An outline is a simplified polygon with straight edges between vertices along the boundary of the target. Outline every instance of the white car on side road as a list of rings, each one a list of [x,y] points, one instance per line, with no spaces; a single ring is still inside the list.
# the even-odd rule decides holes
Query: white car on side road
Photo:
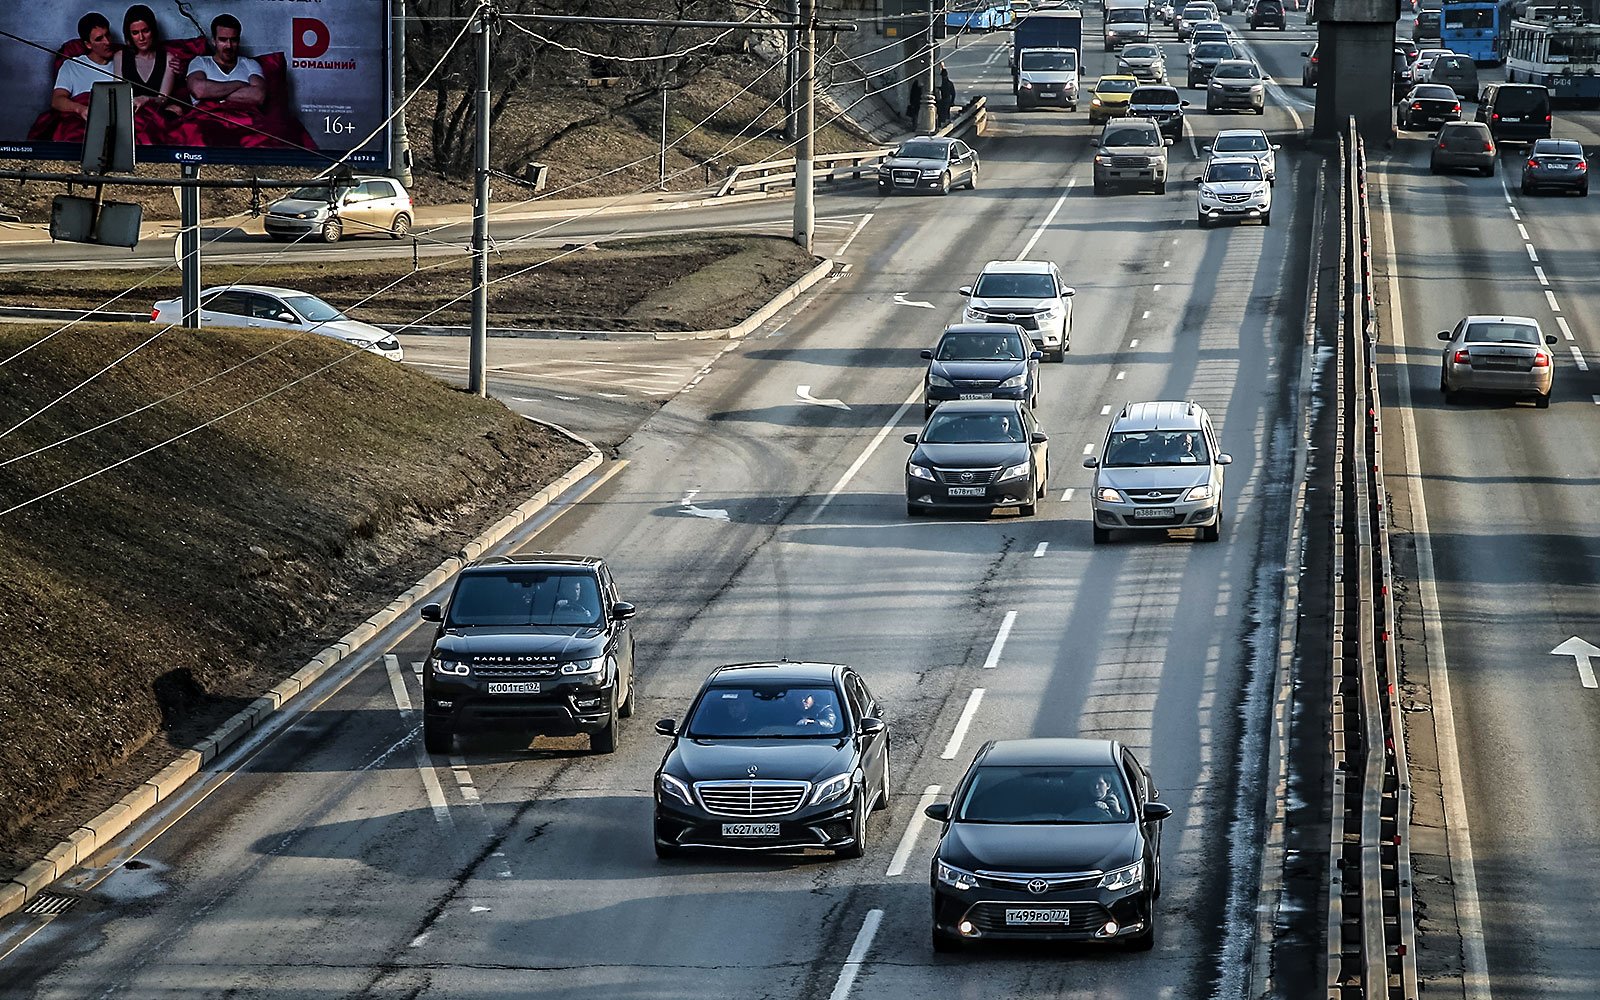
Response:
[[[959,293],[968,298],[963,322],[974,323],[1006,323],[1019,325],[1047,359],[1061,363],[1070,347],[1073,288],[1067,286],[1058,268],[1049,261],[989,261],[972,285],[962,286]]]
[[[1272,189],[1260,162],[1250,156],[1215,156],[1209,160],[1202,175],[1197,181],[1197,225],[1203,229],[1215,221],[1226,219],[1237,220],[1258,219],[1263,226],[1270,225]]]
[[[403,349],[393,334],[379,327],[349,318],[336,308],[317,297],[297,290],[266,286],[233,285],[204,289],[200,296],[200,325],[311,332],[340,340],[394,361],[403,361]],[[183,304],[180,298],[157,301],[152,312],[152,321],[159,323],[180,323],[183,316]]]

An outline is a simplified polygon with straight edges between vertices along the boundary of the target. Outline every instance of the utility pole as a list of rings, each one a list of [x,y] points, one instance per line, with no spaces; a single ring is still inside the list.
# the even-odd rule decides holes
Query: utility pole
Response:
[[[935,19],[940,5],[934,0],[929,0],[929,12],[927,24],[926,66],[921,107],[918,109],[917,128],[919,134],[931,135],[937,131],[937,105],[938,97],[937,48],[935,32]]]
[[[798,50],[797,46],[798,36],[797,32],[785,32],[785,88],[783,102],[785,117],[784,138],[790,143],[797,139],[796,103],[797,69]],[[793,23],[799,23],[799,0],[788,0],[787,4],[789,21]]]
[[[406,0],[393,0],[393,19],[391,29],[391,75],[394,107],[402,107],[406,97],[405,55],[406,51]],[[391,162],[390,175],[408,189],[412,184],[411,158],[405,111],[401,110],[391,124]]]
[[[813,177],[814,155],[815,86],[815,0],[799,0],[798,63],[799,97],[795,161],[795,197],[793,219],[793,237],[795,242],[807,252],[811,252],[815,218]]]
[[[475,151],[475,184],[472,243],[473,261],[472,308],[469,358],[468,391],[481,397],[487,395],[486,371],[488,293],[488,204],[490,197],[490,65],[493,31],[499,11],[491,0],[480,7],[472,30],[478,34]]]
[[[198,186],[185,185],[180,188],[180,217],[181,289],[183,326],[192,329],[200,329],[200,230],[201,220],[200,191]],[[197,164],[183,164],[180,175],[187,180],[198,179],[199,168]]]
[[[666,76],[667,70],[663,67],[660,82],[660,102],[661,108],[659,153],[658,162],[659,190],[666,190],[667,169],[666,162],[667,156],[668,102],[666,83]]]

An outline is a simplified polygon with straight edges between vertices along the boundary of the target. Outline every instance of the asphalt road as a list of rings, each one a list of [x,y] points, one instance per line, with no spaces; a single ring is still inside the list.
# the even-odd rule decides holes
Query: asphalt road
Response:
[[[1298,375],[1313,159],[1289,149],[1280,165],[1274,226],[1195,229],[1190,147],[1174,146],[1171,194],[1093,197],[1084,114],[1012,115],[999,100],[980,190],[947,197],[867,199],[870,217],[815,300],[719,356],[694,386],[648,412],[617,450],[628,465],[530,542],[535,548],[605,553],[638,615],[641,706],[615,756],[589,758],[578,741],[469,744],[447,764],[421,755],[414,665],[426,652],[420,635],[404,635],[319,708],[204,787],[209,793],[141,849],[134,864],[95,874],[84,901],[23,941],[32,924],[0,928],[0,997],[596,996],[652,998],[1036,997],[1159,998],[1238,996],[1254,921],[1266,689],[1275,656],[1292,467],[1291,394]],[[1117,736],[1138,749],[1169,804],[1157,950],[1146,955],[1032,948],[939,958],[929,949],[927,865],[934,839],[917,806],[928,788],[949,789],[982,741],[999,737]],[[872,822],[864,860],[718,858],[659,863],[650,849],[651,776],[665,744],[649,732],[653,719],[679,715],[706,672],[717,663],[780,656],[843,660],[859,667],[891,710],[893,801]],[[1054,258],[1077,289],[1073,350],[1064,365],[1046,365],[1042,420],[1051,437],[1050,496],[1037,517],[905,519],[900,434],[914,429],[922,363],[916,355],[958,311],[956,291],[990,258]],[[1081,457],[1125,400],[1191,398],[1208,407],[1230,453],[1223,542],[1201,546],[1186,537],[1091,546]],[[962,89],[1008,96],[999,34],[946,58]],[[1298,74],[1294,33],[1254,43],[1275,76]],[[1190,127],[1203,136],[1239,121],[1194,114]],[[1275,105],[1264,126],[1289,133],[1296,122]],[[1086,80],[1105,62],[1089,45]],[[902,842],[910,852],[903,872],[891,863]],[[559,398],[538,404],[560,421]],[[574,430],[594,411],[573,407]]]
[[[1600,243],[1600,204],[1570,196],[1522,196],[1518,191],[1522,150],[1505,151],[1496,177],[1429,176],[1427,136],[1410,134],[1385,159],[1377,190],[1393,226],[1377,258],[1399,278],[1393,318],[1402,332],[1382,372],[1414,476],[1405,483],[1411,506],[1424,511],[1428,554],[1407,604],[1426,646],[1436,724],[1443,718],[1438,677],[1447,676],[1461,781],[1454,795],[1447,774],[1444,804],[1468,820],[1452,829],[1456,904],[1463,917],[1469,1000],[1600,996],[1600,969],[1589,934],[1600,911],[1600,868],[1596,864],[1600,775],[1590,762],[1600,738],[1600,692],[1582,677],[1575,657],[1550,652],[1571,637],[1600,645],[1600,609],[1593,598],[1600,573],[1600,500],[1593,489],[1600,456],[1592,429],[1600,382],[1592,370],[1600,290],[1593,281],[1594,248]],[[1530,316],[1556,337],[1554,402],[1548,411],[1486,398],[1446,407],[1438,388],[1442,345],[1434,336],[1474,312]],[[1554,134],[1594,145],[1600,138],[1600,115],[1557,109]],[[1421,899],[1449,888],[1424,884]],[[1470,838],[1470,869],[1458,866]]]

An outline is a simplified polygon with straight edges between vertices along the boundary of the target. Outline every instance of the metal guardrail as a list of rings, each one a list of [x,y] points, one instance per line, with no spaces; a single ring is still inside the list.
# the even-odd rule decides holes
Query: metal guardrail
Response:
[[[732,194],[794,186],[796,159],[789,158],[743,165],[732,168],[715,193],[716,198]],[[814,179],[830,181],[857,178],[875,171],[884,158],[894,151],[892,146],[867,150],[814,156]],[[981,135],[987,123],[986,99],[980,96],[974,98],[936,134],[944,136],[966,133]]]
[[[1338,429],[1334,475],[1331,751],[1332,763],[1326,987],[1329,1000],[1418,1000],[1409,826],[1411,791],[1399,700],[1387,496],[1383,478],[1382,429],[1375,348],[1378,337],[1372,288],[1370,219],[1364,148],[1352,118],[1340,144],[1341,198],[1340,254],[1341,286],[1337,349]]]

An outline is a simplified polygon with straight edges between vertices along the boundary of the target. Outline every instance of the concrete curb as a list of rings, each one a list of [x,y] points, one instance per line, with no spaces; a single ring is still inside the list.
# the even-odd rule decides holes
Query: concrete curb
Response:
[[[734,327],[695,331],[599,331],[505,328],[489,328],[487,332],[490,337],[533,339],[641,340],[669,341],[690,340],[736,340],[744,338],[767,321],[778,311],[829,275],[836,264],[832,258],[824,258],[810,271],[777,295],[744,321]],[[442,327],[424,326],[382,325],[383,329],[398,334],[464,337],[470,334],[469,328],[457,326]]]
[[[557,425],[535,421],[588,448],[589,456],[487,529],[389,604],[317,654],[299,670],[270,689],[194,746],[179,753],[174,760],[109,808],[81,826],[12,880],[0,884],[0,918],[18,911],[56,881],[177,792],[205,766],[326,675],[333,666],[360,653],[366,644],[453,576],[465,564],[481,556],[604,463],[598,447]]]

